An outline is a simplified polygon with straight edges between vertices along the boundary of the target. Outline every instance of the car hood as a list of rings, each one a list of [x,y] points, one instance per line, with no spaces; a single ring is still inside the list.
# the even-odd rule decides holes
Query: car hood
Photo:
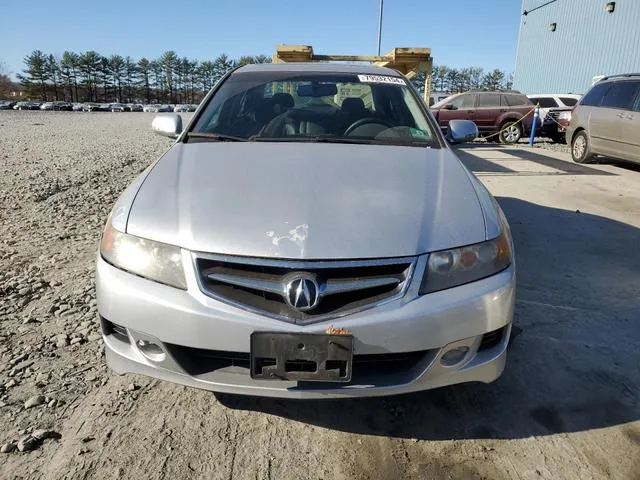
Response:
[[[451,150],[397,146],[303,143],[177,143],[156,163],[142,183],[130,208],[127,226],[127,233],[196,251],[245,256],[303,259],[351,259],[408,256],[480,242],[486,239],[484,218],[479,201],[467,172]]]

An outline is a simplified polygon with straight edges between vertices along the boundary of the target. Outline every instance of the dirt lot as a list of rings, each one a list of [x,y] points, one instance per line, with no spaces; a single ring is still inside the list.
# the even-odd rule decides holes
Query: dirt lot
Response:
[[[0,445],[7,451],[21,438],[23,451],[0,455],[0,478],[79,478],[335,479],[462,478],[509,479],[640,479],[640,169],[619,165],[579,166],[568,161],[567,153],[520,147],[504,148],[483,144],[459,149],[462,157],[497,197],[510,220],[515,239],[519,272],[516,323],[506,372],[497,383],[463,385],[403,397],[347,401],[303,402],[224,397],[136,376],[117,377],[106,370],[97,326],[92,275],[100,228],[119,192],[172,142],[151,134],[149,114],[0,112]]]

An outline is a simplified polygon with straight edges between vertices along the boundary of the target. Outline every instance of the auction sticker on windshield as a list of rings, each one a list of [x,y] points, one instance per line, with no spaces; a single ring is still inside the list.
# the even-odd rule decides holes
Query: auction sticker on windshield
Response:
[[[400,78],[391,76],[377,75],[371,75],[359,74],[358,78],[360,82],[371,83],[382,83],[402,85],[406,85],[405,79]]]

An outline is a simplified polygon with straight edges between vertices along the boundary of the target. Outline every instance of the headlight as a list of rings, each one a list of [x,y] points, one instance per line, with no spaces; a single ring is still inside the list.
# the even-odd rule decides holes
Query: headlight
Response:
[[[563,111],[557,116],[558,120],[564,120],[569,121],[571,120],[572,112],[570,111]]]
[[[100,248],[100,252],[105,261],[116,267],[157,282],[186,290],[187,288],[180,248],[173,246],[141,238],[121,232],[113,228],[110,216],[103,232]]]
[[[507,234],[504,229],[502,234],[495,239],[477,244],[459,248],[431,253],[420,289],[420,294],[426,294],[454,287],[482,279],[495,274],[507,268],[512,263],[512,254],[511,245]]]

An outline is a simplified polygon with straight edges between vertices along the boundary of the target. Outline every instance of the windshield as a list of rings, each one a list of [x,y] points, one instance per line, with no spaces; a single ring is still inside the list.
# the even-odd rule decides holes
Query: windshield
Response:
[[[330,141],[351,143],[396,144],[438,147],[439,143],[432,127],[414,95],[403,78],[391,76],[304,72],[235,72],[218,88],[187,138],[208,138],[259,141]]]

